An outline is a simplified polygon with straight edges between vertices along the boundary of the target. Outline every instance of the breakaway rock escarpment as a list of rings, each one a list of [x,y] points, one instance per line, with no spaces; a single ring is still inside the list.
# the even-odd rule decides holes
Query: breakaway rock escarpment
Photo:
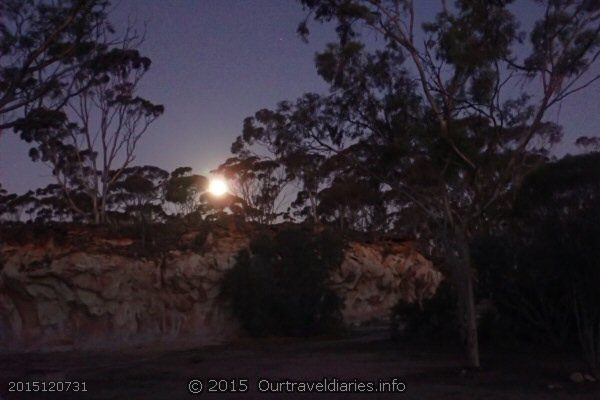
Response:
[[[53,239],[1,245],[2,268],[0,274],[0,348],[4,350],[74,348],[116,348],[138,344],[163,343],[191,343],[198,345],[229,339],[240,333],[238,326],[220,292],[220,282],[225,271],[232,267],[239,250],[248,246],[249,236],[232,229],[221,229],[209,233],[201,249],[169,250],[148,258],[127,251],[133,244],[133,240],[97,238],[85,241],[75,233],[58,243]],[[441,273],[434,269],[432,263],[407,244],[371,244],[352,242],[348,245],[343,263],[331,276],[332,286],[342,300],[342,313],[347,323],[360,323],[368,320],[386,318],[391,307],[400,299],[410,302],[433,296],[442,278]],[[187,235],[193,241],[194,233]]]

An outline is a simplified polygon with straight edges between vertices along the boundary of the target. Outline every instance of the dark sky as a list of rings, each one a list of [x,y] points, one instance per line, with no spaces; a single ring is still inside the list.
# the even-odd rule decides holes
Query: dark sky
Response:
[[[141,50],[154,61],[142,83],[141,94],[153,101],[165,105],[166,113],[153,124],[139,146],[136,164],[153,164],[169,171],[178,166],[190,166],[200,173],[207,173],[228,157],[230,144],[240,133],[243,119],[263,107],[274,107],[279,100],[291,100],[308,91],[322,92],[327,89],[315,72],[313,61],[315,52],[322,49],[325,43],[335,38],[331,27],[313,25],[309,44],[303,43],[296,35],[296,26],[305,13],[295,0],[121,0],[112,18],[117,26],[130,16],[140,23],[147,22],[146,40]],[[8,191],[20,193],[52,181],[48,168],[39,163],[33,163],[27,156],[28,146],[10,132],[0,137],[0,182]],[[595,136],[599,124],[597,86],[569,100],[551,114],[551,119],[565,125],[565,143],[556,150],[558,154],[576,151],[572,143],[580,135]],[[536,18],[538,11],[530,1],[519,0],[516,13],[527,22]],[[432,0],[418,1],[420,14],[429,19],[434,14],[428,7],[439,4]]]

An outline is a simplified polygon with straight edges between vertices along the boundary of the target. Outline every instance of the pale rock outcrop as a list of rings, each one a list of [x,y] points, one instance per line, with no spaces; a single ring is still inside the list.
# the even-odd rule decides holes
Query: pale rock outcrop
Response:
[[[400,300],[408,302],[419,302],[433,295],[442,279],[441,273],[433,268],[432,263],[416,251],[411,245],[394,243],[380,244],[366,244],[353,242],[349,244],[344,260],[339,269],[333,273],[331,278],[333,287],[343,301],[342,313],[347,323],[359,323],[373,319],[380,319],[388,317],[391,308]]]
[[[0,348],[7,350],[71,348],[114,348],[139,344],[162,343],[191,343],[198,345],[229,339],[239,333],[238,326],[220,292],[220,281],[225,271],[233,266],[239,250],[248,246],[249,238],[237,231],[210,232],[202,251],[173,250],[154,258],[135,257],[116,250],[132,245],[128,240],[97,240],[98,246],[76,247],[74,243],[55,245],[51,240],[43,244],[5,245],[0,249],[4,265],[0,273]],[[350,243],[341,267],[331,275],[332,286],[344,302],[342,312],[347,324],[388,317],[390,308],[400,299],[411,302],[432,296],[443,277],[429,262],[409,245]]]

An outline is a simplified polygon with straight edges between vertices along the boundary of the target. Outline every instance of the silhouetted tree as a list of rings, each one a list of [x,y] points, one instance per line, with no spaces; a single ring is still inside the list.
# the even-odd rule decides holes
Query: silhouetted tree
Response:
[[[13,194],[5,194],[1,196],[2,207],[4,219],[17,222],[22,221],[22,217],[26,214],[29,220],[35,213],[38,202],[33,191],[30,190],[21,195]]]
[[[203,213],[205,206],[201,198],[201,194],[206,191],[208,182],[207,178],[201,175],[192,174],[192,168],[188,167],[179,167],[172,172],[165,186],[165,200],[175,204],[178,214],[184,216],[193,213]]]
[[[319,203],[319,190],[322,188],[327,175],[323,167],[326,157],[321,154],[308,152],[303,149],[298,149],[289,153],[282,157],[282,162],[285,166],[286,173],[290,181],[298,183],[296,199],[291,204],[291,208],[296,209],[295,215],[317,223],[320,218],[318,209]]]
[[[341,176],[334,179],[330,186],[320,191],[318,195],[319,199],[318,212],[323,220],[335,223],[340,231],[348,230],[364,232],[381,232],[386,230],[386,212],[384,204],[384,197],[380,192],[378,182],[366,179],[355,179]]]
[[[13,199],[17,197],[17,195],[12,193],[8,193],[6,189],[5,190],[0,183],[0,220],[5,221],[11,219],[11,209],[9,204]]]
[[[6,129],[13,127],[16,120],[20,115],[43,105],[50,110],[58,110],[64,106],[67,98],[78,93],[79,89],[75,87],[78,72],[95,52],[98,45],[95,41],[95,32],[99,29],[112,29],[107,22],[107,9],[109,2],[105,0],[62,0],[54,1],[32,0],[3,0],[0,4],[0,135]]]
[[[142,225],[159,220],[165,215],[162,205],[165,200],[164,191],[169,175],[167,172],[158,167],[146,165],[146,166],[129,167],[121,171],[108,196],[108,203],[112,211],[124,213],[137,222]]]
[[[273,223],[282,214],[280,210],[284,196],[283,192],[288,182],[285,170],[279,161],[260,157],[241,151],[238,156],[230,158],[218,167],[215,172],[223,175],[228,179],[234,195],[242,201],[243,213],[247,220],[267,224]]]
[[[78,222],[82,219],[81,215],[73,211],[63,193],[62,187],[57,184],[50,184],[43,188],[40,188],[35,191],[35,195],[38,201],[35,222],[46,222],[57,221],[61,222],[68,221],[74,221]],[[89,200],[84,192],[80,191],[72,190],[70,196],[72,200],[80,210],[86,210],[89,214],[90,210]]]
[[[135,223],[139,227],[142,246],[146,245],[148,225],[165,219],[166,214],[163,208],[165,184],[169,176],[168,172],[154,166],[146,165],[126,168],[118,172],[118,177],[115,181],[108,196],[107,203],[114,214],[127,217]]]
[[[271,159],[276,160],[285,176],[286,183],[291,183],[298,189],[296,199],[290,204],[296,211],[297,216],[306,217],[316,222],[320,220],[318,213],[319,193],[338,171],[325,165],[329,157],[345,147],[337,116],[333,115],[326,98],[313,93],[307,93],[295,102],[281,102],[275,110],[260,109],[254,116],[245,119],[242,135],[238,137],[232,146],[232,153],[237,154],[268,154]]]
[[[107,195],[119,176],[133,161],[137,144],[151,123],[163,112],[164,108],[136,95],[135,90],[151,63],[150,59],[141,55],[135,48],[140,42],[129,28],[118,46],[112,46],[110,29],[96,29],[96,40],[104,45],[97,47],[94,55],[78,72],[72,84],[78,91],[78,95],[64,100],[69,113],[41,106],[32,110],[23,118],[15,122],[15,129],[25,141],[35,143],[29,154],[34,161],[40,160],[50,165],[53,174],[74,211],[87,218],[86,211],[77,206],[72,197],[73,188],[83,191],[89,198],[92,222],[106,223]]]

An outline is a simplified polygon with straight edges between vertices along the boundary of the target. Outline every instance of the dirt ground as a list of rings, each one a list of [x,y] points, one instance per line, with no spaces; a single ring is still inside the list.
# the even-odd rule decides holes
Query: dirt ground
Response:
[[[164,350],[134,349],[124,352],[71,352],[6,354],[0,355],[0,399],[145,399],[280,399],[290,397],[300,399],[503,399],[600,399],[600,383],[570,383],[569,374],[581,366],[576,359],[533,351],[523,352],[483,352],[481,371],[467,371],[462,368],[459,349],[448,346],[390,342],[383,332],[365,332],[342,340],[322,339],[288,339],[244,340],[231,344],[208,347]],[[405,384],[405,392],[388,393],[376,392],[353,394],[345,393],[270,393],[257,391],[260,380],[320,381],[331,388],[334,377],[340,390],[342,382],[373,382],[375,389],[381,380],[392,382],[395,377],[395,390],[401,390],[400,382]],[[9,381],[72,381],[85,382],[87,391],[75,393],[21,393],[9,392]],[[206,392],[211,384],[208,379],[226,379],[221,389],[244,388],[241,379],[247,379],[248,392],[224,393]],[[190,379],[201,380],[203,392],[194,396],[187,390]]]

